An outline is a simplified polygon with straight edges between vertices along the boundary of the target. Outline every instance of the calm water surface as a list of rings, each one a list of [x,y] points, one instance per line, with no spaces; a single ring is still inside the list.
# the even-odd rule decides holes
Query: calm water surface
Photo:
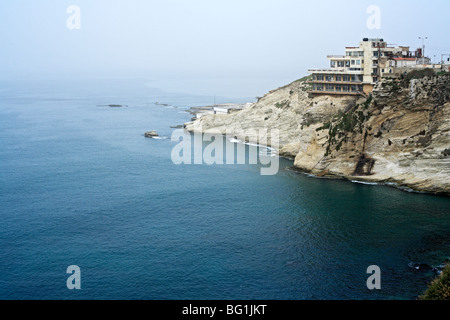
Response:
[[[433,270],[416,270],[412,264],[423,263],[435,267],[450,257],[450,198],[409,193],[385,186],[374,186],[313,178],[287,170],[293,162],[281,159],[279,173],[274,176],[260,176],[260,165],[173,165],[170,152],[176,143],[166,139],[144,139],[144,131],[156,130],[164,137],[171,137],[172,126],[189,121],[188,107],[210,104],[212,98],[166,93],[149,87],[140,81],[122,80],[98,80],[87,82],[0,82],[0,299],[415,299],[436,274]],[[381,269],[382,290],[368,291],[366,268],[377,264]],[[82,290],[67,290],[68,265],[78,265],[81,269]],[[106,104],[125,104],[123,108],[98,107]],[[173,106],[154,105],[156,101]]]

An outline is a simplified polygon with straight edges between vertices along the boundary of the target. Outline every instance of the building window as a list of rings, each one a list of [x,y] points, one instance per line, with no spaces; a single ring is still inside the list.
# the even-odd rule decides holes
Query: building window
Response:
[[[323,75],[317,75],[317,80],[319,81],[323,81],[324,77]]]
[[[342,91],[342,89],[341,85],[336,85],[335,87],[335,91],[340,92]]]
[[[377,82],[377,77],[373,77],[373,82]]]
[[[317,87],[317,91],[323,91],[323,84],[318,84]]]
[[[340,75],[336,75],[336,81],[342,81],[342,77]]]
[[[343,92],[349,92],[349,86],[348,85],[344,85],[343,88]]]
[[[373,54],[374,57],[378,57],[379,55],[378,56],[378,51],[374,51]]]
[[[352,85],[351,87],[351,91],[353,92],[357,92],[357,86],[356,85]]]
[[[326,91],[334,91],[334,86],[330,84],[327,84],[326,87]]]
[[[355,65],[355,60],[351,60],[351,65]]]
[[[336,62],[335,61],[331,61],[331,68],[335,68],[336,64]]]
[[[346,67],[350,67],[350,61],[346,61],[345,64]]]
[[[359,65],[361,65],[361,60],[356,60],[356,64]]]
[[[344,82],[350,82],[350,76],[343,76]]]
[[[334,80],[334,77],[331,75],[327,75],[326,77],[326,81],[330,82]]]
[[[344,67],[345,66],[345,62],[343,61],[338,61],[338,67]]]

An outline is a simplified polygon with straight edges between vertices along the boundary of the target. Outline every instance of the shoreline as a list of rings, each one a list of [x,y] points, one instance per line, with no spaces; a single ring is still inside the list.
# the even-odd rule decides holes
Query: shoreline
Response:
[[[441,75],[430,79],[426,78],[414,82],[416,95],[414,100],[410,100],[410,91],[407,87],[396,91],[391,90],[392,84],[387,80],[378,84],[371,95],[366,99],[356,99],[322,96],[309,96],[308,91],[308,83],[304,81],[295,81],[289,85],[270,92],[248,108],[233,114],[208,115],[185,124],[185,129],[190,132],[201,132],[213,134],[232,134],[238,139],[256,143],[260,140],[271,147],[270,135],[266,131],[274,129],[279,130],[279,155],[293,161],[297,171],[303,171],[318,177],[325,176],[336,179],[344,179],[358,183],[390,185],[405,191],[445,196],[450,196],[450,185],[448,181],[450,153],[448,134],[449,127],[448,120],[450,101],[438,97],[431,101],[426,97],[449,90],[447,78]],[[440,108],[434,109],[433,104],[439,104]],[[262,128],[267,133],[258,133]],[[406,106],[403,99],[408,99]]]
[[[389,187],[409,193],[422,194],[427,195],[438,196],[448,198],[450,197],[450,194],[443,192],[434,192],[416,189],[412,188],[413,187],[407,185],[403,185],[393,180],[382,180],[358,179],[358,177],[354,176],[337,175],[328,173],[322,175],[313,173],[300,168],[295,166],[293,166],[286,169],[298,174],[302,174],[312,178],[319,179],[339,180],[352,183],[359,184],[375,186],[385,186]]]
[[[386,180],[368,179],[364,179],[364,176],[356,176],[338,175],[324,171],[317,174],[293,165],[285,169],[293,172],[306,175],[313,178],[320,179],[340,180],[352,183],[379,186],[387,186],[406,192],[411,193],[424,194],[436,196],[440,196],[448,198],[450,194],[446,192],[435,192],[417,189],[410,185],[403,184],[391,178]],[[233,135],[233,139],[237,140],[236,143],[242,143],[248,145],[253,145],[270,149],[276,151],[278,157],[294,162],[296,158],[282,153],[280,154],[281,147],[277,148],[273,148],[269,142],[267,145],[262,145],[254,141],[244,141],[237,136]],[[186,125],[192,124],[194,122],[188,122],[184,124],[185,131],[191,133],[200,133],[199,131],[186,129]],[[229,136],[215,131],[213,134],[219,134],[225,138],[229,138]],[[209,133],[206,131],[201,131],[201,133]]]

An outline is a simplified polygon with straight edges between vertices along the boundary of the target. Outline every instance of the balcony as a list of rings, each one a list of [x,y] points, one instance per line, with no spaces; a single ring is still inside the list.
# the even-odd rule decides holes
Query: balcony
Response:
[[[337,59],[346,60],[350,60],[351,58],[350,56],[338,55],[328,55],[327,58],[330,59]]]
[[[308,90],[308,93],[315,94],[335,95],[362,95],[362,92],[355,92],[347,91],[349,92],[341,91],[335,91],[317,90]]]
[[[325,84],[323,85],[330,84],[336,85],[334,84],[341,85],[352,85],[361,84],[364,82],[361,80],[356,80],[352,81],[352,80],[347,81],[343,81],[343,80],[338,81],[332,80],[334,81],[320,80],[310,80],[309,83],[320,84]]]
[[[309,68],[308,73],[312,73],[327,74],[325,73],[334,74],[345,74],[358,75],[362,75],[364,71],[362,70],[354,71],[346,69],[341,69],[335,68],[337,69],[310,69]]]

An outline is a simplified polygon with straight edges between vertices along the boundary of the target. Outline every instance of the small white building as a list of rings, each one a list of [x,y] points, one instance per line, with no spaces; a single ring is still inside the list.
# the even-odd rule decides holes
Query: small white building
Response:
[[[230,109],[227,107],[220,107],[214,106],[216,107],[213,107],[214,114],[228,114]]]
[[[389,66],[392,67],[398,68],[407,67],[412,67],[416,65],[417,63],[417,59],[415,58],[408,58],[399,57],[395,58],[391,59],[393,60],[389,60]]]
[[[239,104],[229,103],[227,104],[223,104],[215,105],[213,108],[214,115],[215,114],[228,114],[234,111],[242,110],[243,109],[249,107],[252,103]]]

